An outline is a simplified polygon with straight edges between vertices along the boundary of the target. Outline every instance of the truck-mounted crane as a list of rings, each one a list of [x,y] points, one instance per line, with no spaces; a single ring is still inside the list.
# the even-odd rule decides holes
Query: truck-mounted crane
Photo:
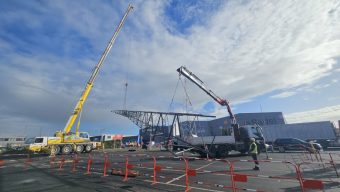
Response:
[[[237,123],[236,118],[232,111],[229,103],[226,99],[222,99],[204,85],[203,81],[185,67],[182,66],[176,70],[179,74],[184,76],[198,86],[202,90],[206,93],[222,106],[226,106],[231,120],[231,127],[233,128],[226,131],[225,135],[198,136],[189,136],[187,139],[189,144],[196,148],[198,147],[203,150],[197,150],[203,157],[202,151],[209,149],[208,151],[209,155],[217,157],[226,156],[232,150],[238,151],[242,153],[248,152],[249,140],[251,137],[255,138],[259,143],[263,144],[263,135],[258,126],[254,125],[247,125],[241,126]]]

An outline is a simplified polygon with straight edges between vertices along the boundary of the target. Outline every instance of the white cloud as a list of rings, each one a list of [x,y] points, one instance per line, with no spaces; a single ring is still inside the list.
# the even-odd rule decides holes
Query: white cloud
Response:
[[[296,92],[290,92],[292,91],[288,92],[283,92],[279,94],[271,96],[271,98],[280,98],[278,99],[290,97],[296,94]]]
[[[306,122],[325,121],[336,121],[340,120],[340,114],[339,116],[340,109],[340,105],[336,105],[332,106],[329,106],[317,109],[307,111],[292,113],[285,115],[285,117],[287,121],[287,123],[295,123]]]
[[[107,122],[112,126],[111,112],[98,109],[118,109],[122,107],[124,91],[123,85],[128,75],[127,107],[132,110],[146,110],[167,111],[177,80],[176,68],[184,64],[204,81],[208,87],[221,97],[226,98],[234,104],[249,100],[257,96],[277,90],[291,89],[302,85],[311,84],[335,71],[336,59],[340,53],[340,12],[337,1],[267,1],[259,0],[250,2],[227,1],[217,9],[207,13],[204,21],[189,27],[185,34],[173,34],[172,22],[164,9],[170,4],[166,1],[136,1],[134,11],[128,16],[127,21],[100,72],[86,103],[87,113],[84,117],[84,121],[96,121]],[[1,70],[8,73],[6,83],[0,84],[6,88],[0,95],[2,99],[13,101],[5,106],[12,109],[14,114],[27,116],[38,122],[64,124],[64,120],[70,113],[90,73],[90,69],[95,65],[115,26],[120,19],[127,6],[127,1],[118,1],[108,5],[74,2],[59,1],[37,8],[42,15],[37,15],[24,10],[21,15],[27,22],[34,21],[32,27],[44,27],[44,14],[53,13],[59,24],[58,38],[68,38],[63,47],[66,56],[61,56],[51,52],[33,52],[31,56],[15,52],[17,44],[4,43],[0,51],[7,51],[2,55],[6,60],[6,66],[1,60]],[[206,102],[212,100],[207,95],[189,82],[187,86],[195,110],[199,110]],[[89,41],[90,54],[72,54],[74,49],[82,46],[79,40],[68,37],[69,30]],[[7,85],[25,81],[29,85],[54,94],[44,94],[36,89],[22,89],[22,87]],[[294,95],[292,90],[275,96],[280,98]],[[217,109],[214,115],[225,116],[225,109]],[[184,94],[179,91],[176,99],[184,102]],[[16,17],[13,13],[3,25],[14,22],[11,18]],[[54,39],[46,34],[40,39]],[[20,47],[30,45],[20,40]],[[188,16],[194,15],[192,7]],[[20,103],[26,105],[17,108]],[[15,99],[22,100],[15,104]],[[32,115],[31,111],[39,111]],[[45,117],[50,113],[50,118]]]

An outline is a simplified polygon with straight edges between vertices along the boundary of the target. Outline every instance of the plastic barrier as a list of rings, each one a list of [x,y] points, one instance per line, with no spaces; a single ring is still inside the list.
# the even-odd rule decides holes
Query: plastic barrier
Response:
[[[133,164],[129,164],[129,158],[130,157],[126,156],[125,167],[124,177],[123,181],[127,181],[129,177],[134,177],[138,175],[140,173],[136,172],[135,172],[132,170],[135,166]]]
[[[324,170],[326,170],[330,169],[334,170],[334,176],[339,177],[339,174],[336,165],[339,164],[340,160],[340,159],[337,159],[338,155],[340,158],[339,154],[333,153],[327,153],[317,152],[317,157],[318,155],[317,161],[308,161],[302,162],[302,164],[317,165],[322,166]],[[318,169],[320,169],[320,167],[315,167]]]
[[[28,154],[26,160],[25,161],[24,170],[27,170],[28,168],[32,163],[32,159],[30,154]]]
[[[53,168],[54,163],[55,165],[56,156],[52,156],[51,158],[50,156],[49,165],[50,163],[50,168]]]
[[[330,165],[334,165],[334,162],[328,162],[330,163],[322,162],[305,162],[300,164],[299,163],[298,167],[300,171],[301,177],[303,181],[303,188],[306,189],[313,189],[324,190],[324,184],[326,183],[330,183],[338,185],[340,185],[340,182],[331,179],[331,178],[326,178],[320,179],[321,174],[325,174],[329,177],[330,175],[330,170],[332,170],[331,166],[330,166],[328,170],[325,170],[325,168],[321,168],[320,167],[322,163],[323,167],[326,165]],[[302,166],[306,166],[308,165],[309,166],[307,170],[302,168]],[[319,178],[315,178],[316,175]],[[317,172],[314,171],[316,170]]]
[[[190,190],[189,181],[189,177],[192,176],[196,176],[197,174],[195,169],[189,169],[189,166],[188,159],[184,159],[185,165],[185,178],[186,178],[185,180],[186,188],[185,190],[186,192]]]
[[[298,166],[295,164],[291,162],[287,161],[264,160],[258,160],[258,163],[259,161],[261,168],[265,164],[275,163],[276,164],[281,164],[285,166],[290,165],[288,166],[292,166],[294,171],[295,171],[295,177],[287,176],[282,176],[282,171],[280,170],[277,175],[271,175],[251,174],[247,173],[237,174],[233,174],[233,177],[235,181],[235,187],[233,187],[237,190],[250,190],[263,191],[267,191],[271,189],[265,190],[267,189],[251,189],[241,188],[236,186],[236,182],[248,182],[248,177],[249,177],[253,179],[259,178],[263,179],[280,180],[280,183],[285,184],[289,184],[281,181],[285,180],[290,181],[289,185],[290,184],[293,185],[293,182],[290,182],[292,181],[296,181],[298,185],[290,186],[288,187],[299,187],[303,192],[303,180]],[[230,162],[232,163],[234,168],[237,162],[238,163],[244,163],[248,162],[252,164],[249,166],[248,164],[247,168],[248,167],[252,167],[255,161],[253,160],[235,160]],[[276,167],[279,169],[285,168],[283,167]],[[243,165],[242,167],[246,167],[246,166],[247,165]],[[244,170],[244,171],[245,172],[248,170]],[[243,170],[239,170],[239,171],[243,171]]]
[[[91,174],[91,168],[93,161],[92,155],[90,153],[88,156],[87,165],[87,169],[85,170],[87,170],[85,174]]]
[[[63,168],[65,162],[65,158],[64,155],[62,155],[59,162],[59,167],[58,171],[61,171]]]
[[[154,167],[153,171],[154,175],[153,176],[153,181],[152,185],[156,184],[157,182],[157,172],[160,172],[162,169],[162,167],[158,165],[157,164],[156,157],[153,157],[153,162],[154,164],[153,169]]]
[[[134,166],[135,165],[129,164],[129,159],[127,156],[124,162],[117,162],[113,164],[117,165],[121,165],[118,167],[116,167],[112,169],[112,175],[122,176],[123,177],[123,181],[127,181],[129,177],[135,177],[139,174],[137,172],[133,170]],[[123,168],[123,169],[121,168],[122,166]]]
[[[72,173],[76,172],[76,168],[78,163],[79,163],[79,159],[77,154],[75,154],[73,158],[72,167],[72,172],[71,170]]]
[[[119,175],[124,177],[123,181],[127,182],[130,177],[134,177],[134,180],[138,180],[147,181],[151,183],[151,185],[155,185],[161,183],[166,184],[165,179],[167,182],[173,178],[174,182],[182,179],[175,179],[179,176],[176,174],[185,175],[185,166],[177,167],[169,167],[159,164],[158,161],[160,159],[168,159],[170,158],[175,159],[171,156],[167,157],[163,156],[156,157],[143,154],[136,155],[125,155],[124,165],[122,165],[122,162],[117,162],[113,163],[114,167],[113,169],[114,175]],[[120,167],[124,167],[124,170],[120,169]],[[167,174],[175,175],[177,176],[171,176]],[[182,161],[178,162],[181,165]],[[119,156],[123,158],[123,155]],[[176,161],[177,163],[177,158]]]
[[[337,177],[339,177],[339,175],[334,161],[331,153],[329,153],[330,158],[330,162],[334,169],[336,173]]]
[[[107,153],[105,153],[104,156],[104,164],[103,173],[103,177],[104,177],[108,176],[107,171],[108,167],[109,169],[110,164],[109,159]]]

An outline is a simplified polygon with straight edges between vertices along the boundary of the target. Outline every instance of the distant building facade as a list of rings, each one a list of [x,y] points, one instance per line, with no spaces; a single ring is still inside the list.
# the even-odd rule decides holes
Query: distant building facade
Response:
[[[272,125],[277,125],[286,124],[284,117],[282,112],[264,112],[262,113],[240,113],[235,115],[238,124],[243,125],[252,125],[257,124],[261,126]],[[200,122],[199,123],[199,128],[197,132],[198,137],[199,136],[203,136],[216,135],[214,136],[226,135],[225,133],[231,126],[231,120],[229,116],[208,121]]]
[[[282,124],[262,126],[264,134],[266,141],[271,142],[275,141],[275,139],[280,138],[298,138],[303,140],[312,139],[328,139],[335,140],[336,138],[336,129],[333,123],[329,121],[322,121],[320,122],[310,122],[302,123],[286,124]]]
[[[304,140],[309,139],[336,139],[336,128],[333,123],[329,121],[313,122],[287,124],[282,112],[261,112],[259,113],[240,113],[235,115],[237,122],[241,125],[252,125],[257,124],[261,126],[267,141],[273,141],[277,138],[290,137],[296,137]],[[224,117],[208,121],[181,122],[180,127],[181,127],[180,132],[182,138],[186,138],[188,135],[207,136],[216,136],[227,135],[226,132],[231,126],[231,121],[229,116]],[[155,127],[156,135],[152,140],[156,142],[161,142],[167,139],[169,136],[171,128],[170,126],[165,126],[161,127]],[[150,139],[150,132],[148,131],[142,133],[144,140],[149,141]]]
[[[25,143],[25,137],[0,137],[0,146],[1,148],[10,147],[19,147],[24,145]]]

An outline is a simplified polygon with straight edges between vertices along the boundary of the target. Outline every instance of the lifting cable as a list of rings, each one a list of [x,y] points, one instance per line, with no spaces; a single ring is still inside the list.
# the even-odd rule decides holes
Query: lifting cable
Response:
[[[180,77],[178,78],[181,80],[182,86],[184,90],[186,98],[186,102],[187,100],[192,108],[192,104],[189,96],[186,88],[185,85]],[[187,113],[187,108],[186,111]],[[187,105],[187,102],[186,103]]]
[[[194,134],[193,133],[197,135],[197,129],[196,129],[197,127],[195,122],[197,121],[198,123],[198,117],[195,118],[195,116],[192,120],[187,117],[188,126],[190,130],[189,131],[190,134]],[[191,103],[190,97],[188,93],[187,89],[185,85],[186,85],[186,80],[184,83],[182,79],[181,78],[181,82],[185,92],[186,100],[186,112],[188,112],[187,103],[189,103],[189,105],[192,109],[193,108],[192,101]]]
[[[193,120],[189,120],[189,117],[187,117],[187,121],[190,123],[188,124],[190,131],[189,129],[191,135],[194,128],[195,130],[194,129],[195,133],[196,134],[197,134],[196,125],[194,122],[195,122],[195,117]],[[186,98],[186,104],[189,103],[190,107],[193,108],[192,102],[191,101],[187,90],[185,85],[182,80],[181,78],[181,82],[185,92]],[[187,105],[186,107],[186,112],[188,112]],[[198,122],[198,117],[197,120]]]
[[[124,92],[123,109],[126,110],[127,110],[126,104],[127,96],[128,81],[129,73],[128,75],[128,70],[126,70],[126,74],[124,86]],[[131,62],[130,56],[131,48],[131,41],[132,43],[131,37],[132,36],[128,35],[127,56],[127,65],[128,69]],[[126,28],[127,34],[131,33],[130,32],[129,28]]]
[[[179,78],[177,82],[176,87],[174,91],[174,93],[170,103],[168,111],[171,111],[172,106],[174,98],[176,94],[180,79],[181,79],[179,75]]]

